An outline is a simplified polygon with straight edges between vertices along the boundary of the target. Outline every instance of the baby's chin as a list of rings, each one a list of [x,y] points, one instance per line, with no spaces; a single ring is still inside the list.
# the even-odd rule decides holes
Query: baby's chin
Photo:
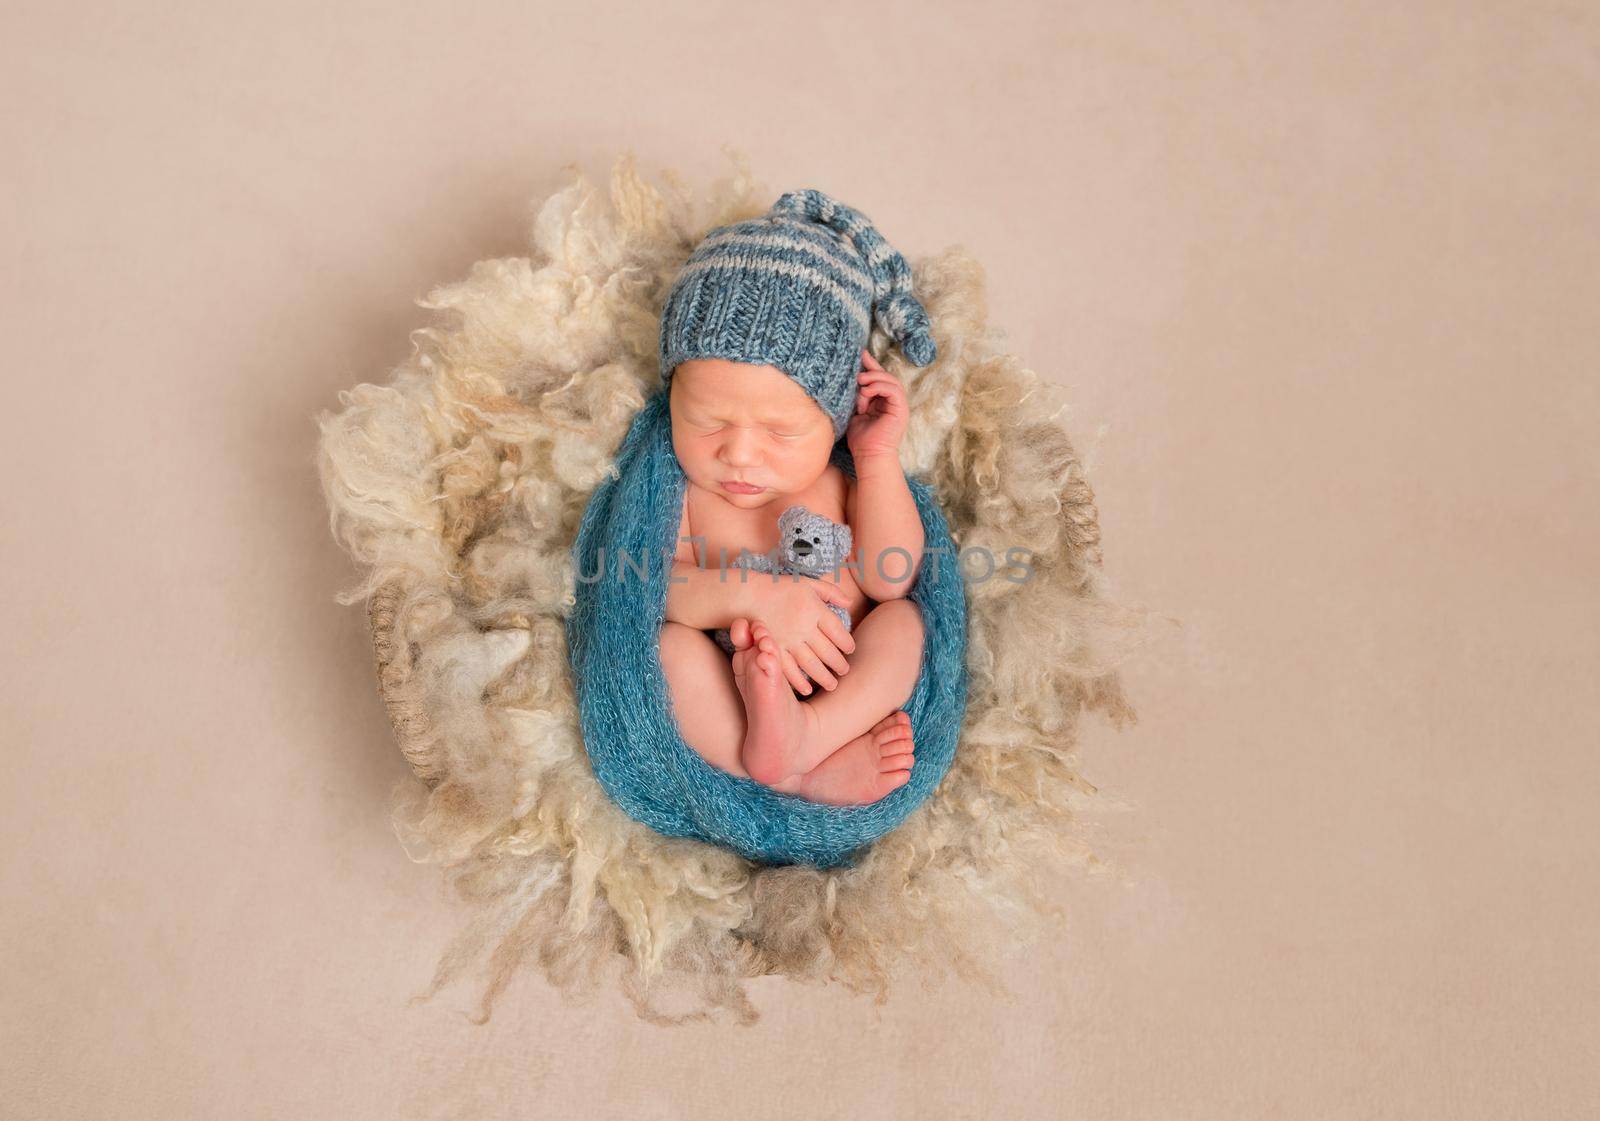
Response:
[[[709,482],[698,482],[690,480],[692,484],[714,495],[738,508],[747,509],[757,509],[780,497],[779,492],[769,487],[755,493],[740,493],[727,490],[714,480]]]

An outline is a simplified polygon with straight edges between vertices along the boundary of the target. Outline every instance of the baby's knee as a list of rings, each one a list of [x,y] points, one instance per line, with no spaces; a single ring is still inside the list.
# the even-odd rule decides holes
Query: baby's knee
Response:
[[[681,663],[687,659],[695,657],[706,640],[704,633],[688,625],[671,621],[663,623],[660,632],[660,654],[663,664],[674,663]]]
[[[925,630],[921,610],[918,604],[907,597],[882,602],[874,610],[874,614],[883,614],[886,620],[906,642],[921,644]]]

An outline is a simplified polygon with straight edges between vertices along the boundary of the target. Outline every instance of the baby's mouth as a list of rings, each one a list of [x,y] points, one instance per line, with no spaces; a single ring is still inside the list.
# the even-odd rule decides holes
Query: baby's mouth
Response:
[[[744,483],[734,480],[723,480],[721,484],[724,489],[733,493],[744,494],[751,494],[758,493],[764,488],[752,484]]]

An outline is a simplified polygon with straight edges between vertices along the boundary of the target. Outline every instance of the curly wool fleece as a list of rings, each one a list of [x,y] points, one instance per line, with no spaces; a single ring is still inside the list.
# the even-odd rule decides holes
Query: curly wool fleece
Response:
[[[478,968],[483,978],[481,1018],[524,968],[571,992],[615,980],[644,1017],[663,1021],[728,1011],[747,1023],[756,1017],[743,983],[763,975],[833,982],[882,998],[895,975],[993,977],[993,955],[1060,926],[1047,893],[1063,868],[1094,863],[1084,813],[1113,807],[1080,777],[1076,748],[1083,714],[1096,709],[1118,725],[1134,719],[1115,668],[1145,641],[1140,615],[1107,600],[1093,493],[1059,416],[1060,393],[1001,349],[987,316],[982,266],[957,248],[919,265],[916,287],[939,333],[940,361],[925,369],[889,367],[907,383],[911,412],[902,461],[937,485],[958,545],[1031,550],[1034,576],[1027,583],[969,582],[969,704],[956,758],[932,798],[849,868],[766,867],[709,844],[664,837],[625,815],[603,791],[584,753],[563,631],[576,580],[569,556],[582,513],[640,407],[660,390],[658,339],[661,296],[707,228],[761,214],[772,194],[741,171],[710,189],[707,216],[675,178],[663,190],[642,181],[625,158],[599,193],[582,174],[539,206],[527,255],[477,262],[465,279],[436,288],[424,303],[439,320],[412,333],[413,351],[384,385],[355,385],[320,419],[320,471],[334,535],[363,571],[341,602],[367,600],[380,683],[397,739],[414,773],[395,789],[393,824],[412,859],[439,864],[474,910],[471,922],[444,954],[427,996]]]

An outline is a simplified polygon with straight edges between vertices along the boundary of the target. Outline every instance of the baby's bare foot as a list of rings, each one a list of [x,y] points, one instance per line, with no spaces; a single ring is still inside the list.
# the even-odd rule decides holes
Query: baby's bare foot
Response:
[[[794,762],[800,751],[806,713],[781,670],[777,645],[764,625],[758,622],[742,626],[746,620],[737,620],[730,629],[736,649],[732,661],[735,682],[744,702],[746,715],[746,733],[741,752],[741,761],[752,779],[767,785],[779,783],[796,772]]]
[[[798,795],[808,800],[837,805],[858,805],[876,802],[909,781],[914,759],[914,742],[908,714],[901,710],[892,713],[868,731],[845,744],[800,779]]]

